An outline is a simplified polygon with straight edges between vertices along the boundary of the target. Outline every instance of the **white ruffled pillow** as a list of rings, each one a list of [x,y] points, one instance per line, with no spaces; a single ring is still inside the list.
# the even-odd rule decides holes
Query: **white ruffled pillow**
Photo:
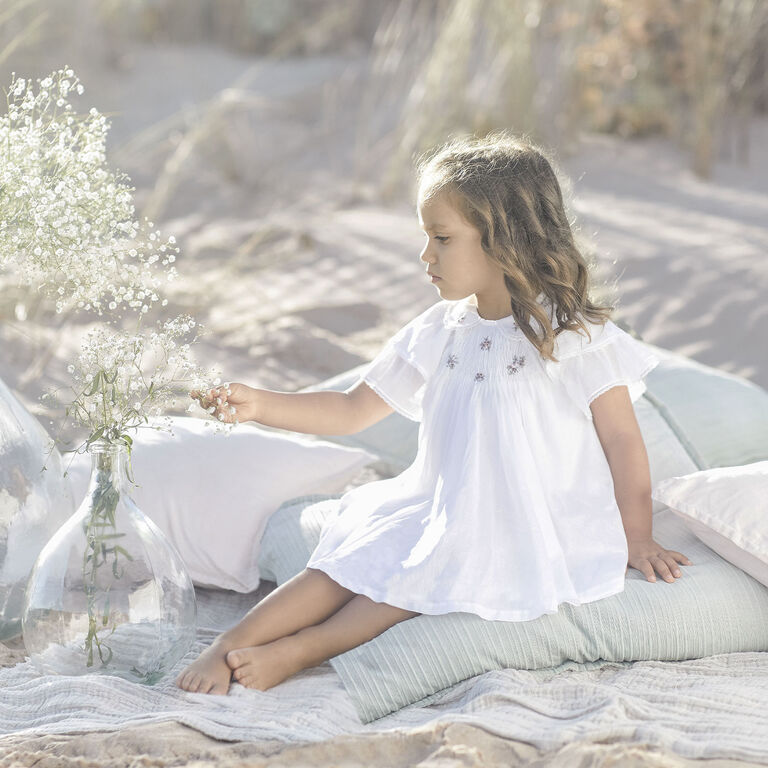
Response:
[[[346,447],[322,440],[268,431],[257,425],[241,424],[229,434],[215,432],[205,419],[189,417],[171,417],[174,436],[165,431],[143,428],[134,437],[132,453],[132,475],[140,487],[130,486],[131,497],[177,548],[195,585],[247,593],[257,588],[260,580],[258,564],[260,541],[269,517],[286,499],[307,494],[338,494],[363,466],[375,461],[375,455],[359,448]],[[86,494],[91,465],[90,454],[75,455],[68,473],[76,505],[80,504]],[[68,467],[71,457],[66,454],[62,466]],[[152,420],[150,424],[161,424],[165,421]]]
[[[743,570],[764,585],[768,585],[768,461],[759,461],[750,464],[715,468],[666,479],[657,484],[652,493],[653,498],[670,507],[699,539],[722,557]]]

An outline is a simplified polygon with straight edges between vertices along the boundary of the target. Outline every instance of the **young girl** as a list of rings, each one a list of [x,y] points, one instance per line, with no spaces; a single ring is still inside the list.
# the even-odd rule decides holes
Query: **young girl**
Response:
[[[588,268],[574,241],[555,174],[544,152],[530,142],[497,132],[485,138],[453,140],[419,162],[418,217],[427,239],[420,257],[441,298],[391,337],[355,386],[345,392],[283,393],[235,384],[192,395],[206,408],[213,404],[226,421],[247,420],[298,432],[335,436],[360,431],[395,411],[421,423],[417,457],[401,475],[353,488],[340,499],[338,514],[327,521],[305,570],[270,593],[179,675],[176,685],[190,692],[227,694],[232,678],[249,688],[267,690],[294,674],[368,641],[399,622],[424,613],[471,612],[489,620],[526,621],[557,610],[562,601],[578,605],[622,592],[628,565],[655,582],[654,568],[668,583],[681,575],[678,563],[691,564],[684,554],[661,547],[652,537],[652,505],[648,458],[632,405],[645,389],[643,378],[659,360],[607,317],[612,310],[588,299]]]

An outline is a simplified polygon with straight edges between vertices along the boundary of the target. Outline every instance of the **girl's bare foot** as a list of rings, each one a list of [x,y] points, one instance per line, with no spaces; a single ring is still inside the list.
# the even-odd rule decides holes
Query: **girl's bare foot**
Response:
[[[177,686],[190,692],[205,693],[220,695],[226,695],[229,690],[232,672],[226,661],[226,651],[215,643],[203,651],[197,659],[183,670],[176,679]]]
[[[230,651],[226,654],[226,662],[233,673],[235,680],[245,687],[264,691],[278,684],[304,668],[300,662],[299,656],[291,637],[285,637],[263,645],[241,648]]]

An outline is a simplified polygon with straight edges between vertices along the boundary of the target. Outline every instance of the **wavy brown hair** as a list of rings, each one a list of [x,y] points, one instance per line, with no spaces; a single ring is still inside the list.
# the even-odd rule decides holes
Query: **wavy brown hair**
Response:
[[[550,154],[526,137],[515,137],[504,131],[495,131],[482,138],[472,137],[455,138],[417,158],[416,165],[419,204],[445,192],[464,218],[480,232],[483,251],[503,269],[505,284],[510,295],[510,306],[518,326],[544,357],[558,362],[553,353],[555,337],[564,331],[583,329],[592,340],[584,320],[603,325],[614,310],[613,306],[595,304],[589,299],[589,265],[577,247],[566,213],[560,186],[554,169],[556,165]],[[541,292],[552,302],[558,327],[554,329],[544,307],[536,300]],[[534,318],[544,331],[540,337],[529,321]]]

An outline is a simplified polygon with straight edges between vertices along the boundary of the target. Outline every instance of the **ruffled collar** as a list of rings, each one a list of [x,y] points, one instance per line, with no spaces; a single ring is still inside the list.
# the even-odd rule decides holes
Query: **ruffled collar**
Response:
[[[444,325],[448,328],[468,328],[477,325],[483,325],[489,328],[496,327],[508,336],[517,337],[523,336],[523,332],[519,328],[512,314],[497,320],[491,320],[483,318],[479,315],[476,298],[474,294],[458,301],[448,302],[451,306],[447,309],[444,318]],[[542,291],[537,298],[537,301],[547,307],[551,304],[549,300]]]

